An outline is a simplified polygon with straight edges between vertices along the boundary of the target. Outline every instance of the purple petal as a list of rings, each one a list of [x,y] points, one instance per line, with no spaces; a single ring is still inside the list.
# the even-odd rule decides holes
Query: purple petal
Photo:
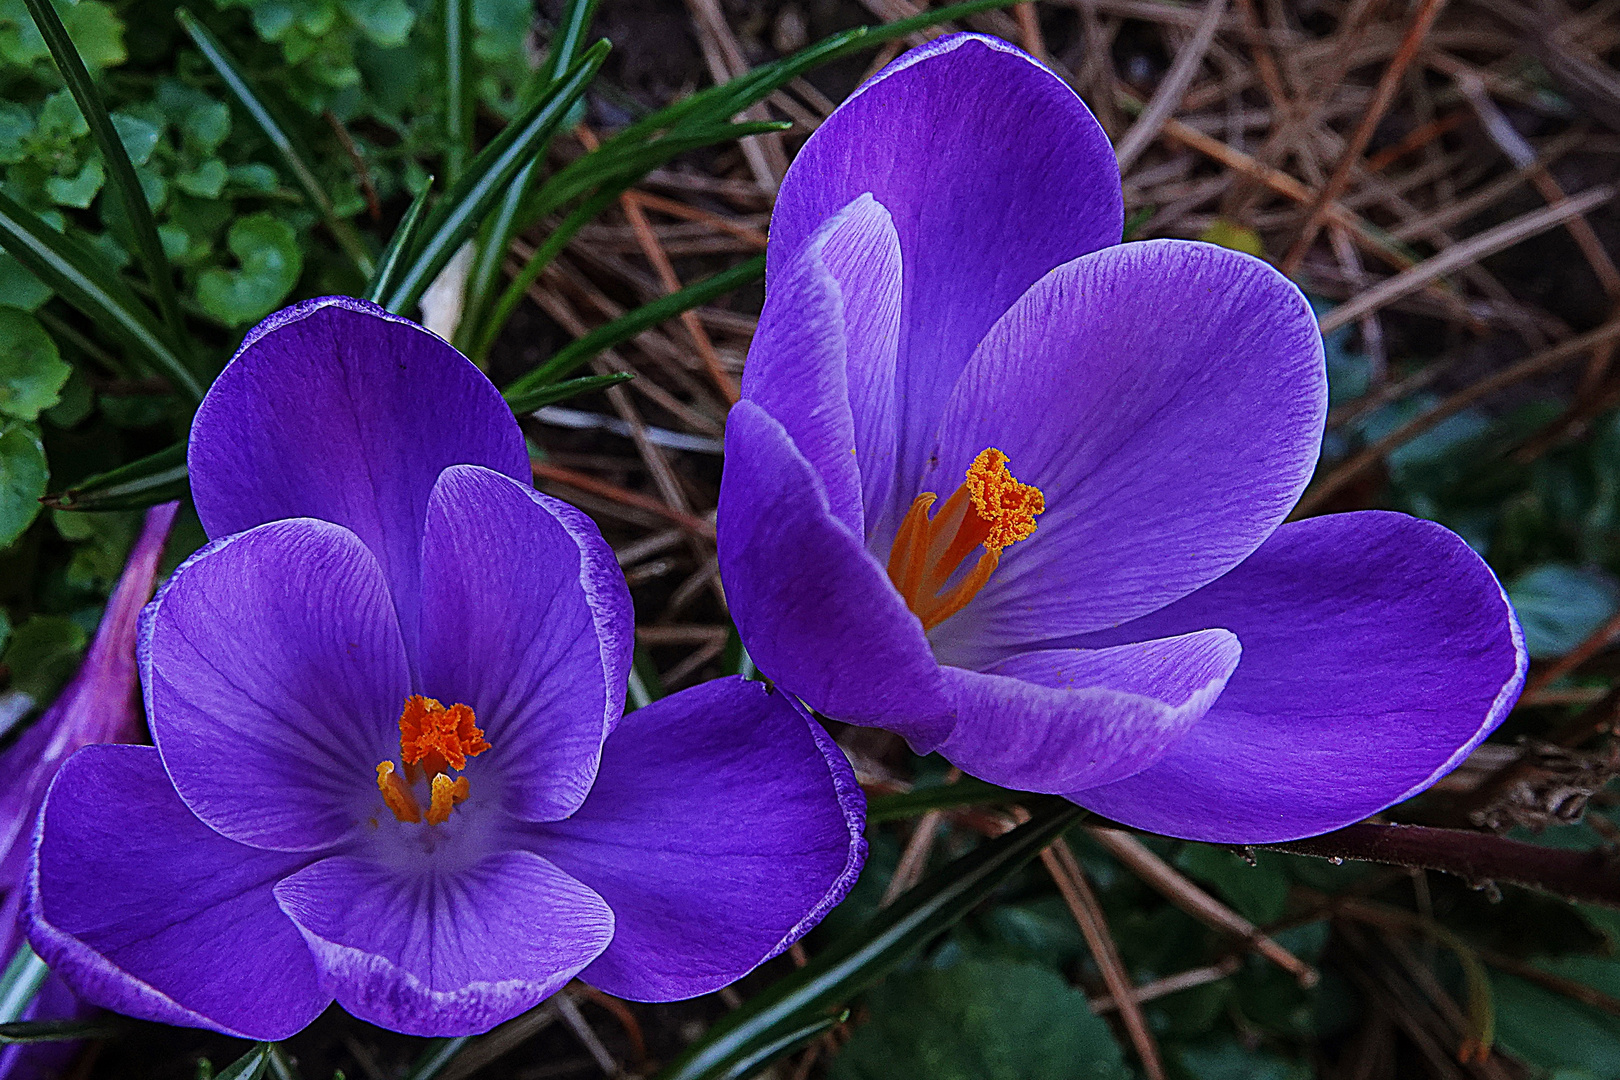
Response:
[[[1087,640],[1096,645],[1214,625],[1229,628],[1243,641],[1243,658],[1222,696],[1203,720],[1154,766],[1124,781],[1071,794],[1071,798],[1111,818],[1168,835],[1215,842],[1252,843],[1288,840],[1345,826],[1423,790],[1457,765],[1507,715],[1521,687],[1528,662],[1516,618],[1489,568],[1457,536],[1432,523],[1382,511],[1313,518],[1281,527],[1253,556],[1229,574],[1163,611]]]
[[[550,821],[574,812],[589,792],[604,739],[622,714],[633,645],[633,616],[627,586],[611,551],[591,521],[577,510],[491,470],[461,465],[445,470],[430,500],[423,550],[422,689],[430,697],[471,705],[492,749],[478,764],[502,772],[505,810],[526,821]]]
[[[864,798],[841,751],[789,698],[756,682],[723,678],[654,702],[627,715],[605,748],[600,776],[583,808],[571,818],[543,827],[535,847],[604,897],[615,913],[614,941],[581,977],[613,995],[643,1001],[675,1000],[713,991],[734,981],[808,932],[849,891],[865,858]]]
[[[899,347],[898,390],[902,412],[899,472],[907,483],[922,472],[927,445],[951,387],[980,339],[1011,304],[1043,275],[1065,261],[1120,241],[1123,218],[1119,175],[1111,145],[1083,103],[1063,81],[1008,43],[980,35],[955,35],[910,51],[870,80],[836,110],[804,145],[783,181],[772,220],[769,254],[773,276],[821,223],[859,196],[869,193],[891,213],[904,260],[905,296]]]
[[[10,900],[22,889],[32,832],[48,786],[63,762],[80,747],[91,743],[134,740],[141,737],[141,720],[136,701],[137,681],[135,651],[139,612],[152,593],[159,563],[179,503],[167,503],[148,510],[140,533],[77,674],[48,709],[0,757],[0,775],[6,778],[0,793],[0,895]],[[21,930],[0,914],[0,956],[9,959],[19,942]],[[0,905],[1,914],[10,906]]]
[[[1225,630],[1208,630],[1178,637],[1093,650],[1067,649],[1032,652],[1009,658],[982,674],[949,667],[944,669],[960,721],[940,753],[971,775],[1019,790],[1060,793],[1124,778],[1147,767],[1186,734],[1210,708],[1238,664],[1242,650],[1236,637]]]
[[[180,568],[145,613],[140,661],[153,734],[179,795],[208,825],[236,841],[283,850],[318,850],[355,834],[383,807],[374,782],[376,764],[399,755],[398,718],[412,688],[394,612],[378,561],[353,533],[322,520],[298,519],[267,524],[207,545]]]
[[[526,482],[530,471],[521,432],[498,392],[471,363],[431,332],[363,301],[329,296],[280,311],[249,333],[240,351],[211,387],[193,423],[189,455],[191,490],[208,536],[217,538],[282,518],[313,517],[344,525],[370,546],[384,569],[412,648],[416,623],[419,545],[428,496],[442,469],[455,464],[480,464]]]
[[[908,609],[862,541],[830,514],[819,478],[778,422],[746,400],[729,413],[717,526],[720,567],[730,608],[743,642],[761,671],[828,716],[851,723],[882,727],[905,736],[919,752],[930,752],[948,734],[953,721],[940,672],[918,620]]]
[[[1326,403],[1325,368],[1317,322],[1298,289],[1262,261],[1215,246],[1181,241],[1151,241],[1118,246],[1066,264],[1028,292],[987,337],[956,389],[941,424],[936,467],[921,487],[945,495],[958,487],[975,456],[991,445],[1006,453],[1014,476],[1043,490],[1046,508],[1031,537],[1008,548],[987,586],[964,611],[932,635],[942,661],[978,669],[991,658],[1066,634],[1094,631],[1145,614],[1206,584],[1240,562],[1277,527],[1304,488],[1318,455]]]
[[[543,858],[525,850],[492,853],[472,866],[443,867],[428,861],[410,870],[345,855],[321,861],[284,880],[275,890],[279,904],[301,929],[320,967],[323,984],[350,1013],[377,1025],[407,1034],[437,1036],[478,1034],[532,1007],[561,987],[600,953],[613,934],[613,914],[601,898]]]
[[[748,356],[741,393],[779,421],[822,480],[832,512],[852,533],[863,535],[868,517],[880,515],[893,484],[896,432],[894,375],[900,308],[901,267],[898,240],[887,211],[869,196],[862,196],[823,223],[790,261],[773,270],[765,308]]]
[[[332,999],[318,987],[315,966],[295,927],[276,906],[271,887],[308,858],[239,845],[208,828],[185,807],[169,783],[158,751],[149,747],[100,745],[83,748],[59,772],[44,807],[32,872],[29,936],[36,952],[86,1001],[147,1020],[211,1029],[244,1038],[271,1040],[288,1037],[310,1023]]]

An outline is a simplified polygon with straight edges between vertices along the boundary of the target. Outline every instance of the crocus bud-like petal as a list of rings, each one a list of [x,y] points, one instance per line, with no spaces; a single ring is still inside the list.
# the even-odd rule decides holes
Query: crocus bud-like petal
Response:
[[[363,301],[329,296],[280,311],[249,333],[237,355],[215,381],[195,417],[188,456],[191,488],[203,525],[214,539],[282,518],[309,517],[330,521],[353,531],[372,549],[382,566],[400,613],[409,648],[414,645],[421,531],[429,495],[442,469],[455,464],[479,464],[526,482],[531,474],[521,432],[499,393],[475,366],[434,334]]]
[[[1160,833],[1213,842],[1262,842],[1292,839],[1348,825],[1422,790],[1456,766],[1507,715],[1522,684],[1528,661],[1517,622],[1490,569],[1458,537],[1436,524],[1391,513],[1370,511],[1311,519],[1283,526],[1250,559],[1216,582],[1155,614],[1084,640],[1094,645],[1215,625],[1231,628],[1243,642],[1242,660],[1211,712],[1156,764],[1129,779],[1072,795],[1077,801],[1111,818]]]
[[[596,787],[579,814],[544,827],[534,847],[602,895],[616,914],[613,942],[581,977],[609,993],[635,1000],[668,1000],[708,993],[740,977],[808,932],[850,889],[865,857],[864,798],[845,759],[823,730],[780,692],[769,692],[762,683],[724,678],[666,697],[627,715],[606,746]]]

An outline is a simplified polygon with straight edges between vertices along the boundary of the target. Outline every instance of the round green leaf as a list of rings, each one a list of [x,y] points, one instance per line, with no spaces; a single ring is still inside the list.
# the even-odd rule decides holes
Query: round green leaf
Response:
[[[235,327],[253,322],[275,309],[293,288],[302,270],[302,262],[294,229],[265,212],[236,221],[230,228],[226,246],[241,264],[240,270],[209,269],[199,277],[197,299],[210,314]]]
[[[1050,969],[1031,963],[965,960],[948,968],[892,976],[868,996],[871,1020],[859,1028],[831,1067],[832,1080],[1128,1080],[1130,1075],[1106,1022],[1091,1012],[1085,997]]]
[[[45,494],[49,476],[44,451],[37,428],[31,424],[19,421],[13,421],[0,429],[0,549],[10,545],[25,531],[41,510],[40,498]]]
[[[71,373],[70,366],[61,361],[55,343],[32,316],[16,308],[0,307],[0,414],[24,420],[36,420],[41,410],[54,406],[59,399],[59,392]]]

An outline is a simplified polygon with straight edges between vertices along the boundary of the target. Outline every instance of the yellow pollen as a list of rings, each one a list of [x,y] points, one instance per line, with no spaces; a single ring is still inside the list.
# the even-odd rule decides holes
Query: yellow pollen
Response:
[[[1001,550],[1032,535],[1036,527],[1035,517],[1045,511],[1044,494],[1037,487],[1019,482],[1007,467],[1008,457],[993,446],[979,453],[967,470],[964,482],[931,518],[928,513],[939,497],[931,491],[918,494],[895,536],[888,565],[890,579],[927,630],[931,630],[962,609],[981,590],[998,564]],[[975,566],[946,592],[940,592],[973,551],[983,549]]]
[[[425,816],[428,824],[441,824],[447,821],[453,809],[468,798],[471,789],[467,777],[449,777],[449,770],[465,770],[467,760],[492,748],[477,725],[473,710],[463,703],[445,707],[440,701],[414,694],[407,699],[399,721],[401,753],[404,769],[403,777],[389,760],[376,766],[378,787],[388,808],[401,822],[418,823],[424,816],[412,786],[421,775],[429,778],[429,806]]]

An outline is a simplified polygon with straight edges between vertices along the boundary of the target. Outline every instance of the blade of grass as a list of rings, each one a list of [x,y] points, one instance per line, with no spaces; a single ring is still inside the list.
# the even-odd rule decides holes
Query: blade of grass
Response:
[[[21,1017],[35,997],[49,972],[47,967],[25,941],[17,949],[0,978],[0,1023],[10,1023]]]
[[[175,8],[175,17],[237,102],[249,115],[279,153],[305,196],[318,211],[332,236],[363,276],[369,278],[373,272],[372,260],[361,237],[348,222],[338,218],[331,200],[305,162],[305,157],[244,76],[238,63],[217,39],[186,8]]]
[[[127,1031],[127,1025],[115,1019],[91,1021],[65,1020],[57,1021],[21,1021],[9,1023],[0,1023],[0,1046],[34,1043],[63,1042],[110,1037]]]
[[[519,214],[535,181],[546,147],[542,146],[503,194],[500,204],[483,231],[483,236],[467,286],[465,314],[457,329],[463,344],[480,339],[479,329],[487,316],[500,268],[512,239],[518,232]],[[535,81],[535,93],[543,93],[561,79],[577,60],[590,22],[594,16],[598,0],[571,0],[552,37],[549,54]]]
[[[771,1063],[785,1056],[846,1020],[849,1015],[848,1009],[832,1016],[816,1019],[787,1031],[779,1037],[761,1047],[746,1057],[732,1064],[716,1076],[718,1080],[741,1080],[745,1077],[751,1077]]]
[[[94,323],[117,334],[147,361],[150,371],[166,378],[192,401],[200,401],[204,387],[181,358],[164,330],[124,283],[104,269],[102,257],[71,238],[54,232],[43,220],[9,198],[0,193],[0,246]]]
[[[765,257],[761,253],[734,267],[635,309],[575,340],[539,366],[510,384],[505,392],[510,400],[534,391],[569,373],[598,354],[623,342],[651,327],[763,277],[765,270]]]
[[[401,220],[381,258],[368,286],[365,299],[377,303],[392,290],[403,271],[405,254],[415,246],[417,236],[426,218],[426,210],[434,178],[430,176],[427,183],[416,197]]]
[[[867,824],[918,816],[931,810],[951,808],[960,806],[1004,804],[1026,798],[1025,794],[1000,787],[969,776],[962,776],[956,783],[919,788],[906,792],[872,798],[868,803]]]
[[[473,138],[474,102],[471,47],[472,31],[472,0],[443,0],[445,48],[446,170],[449,184],[452,188],[461,177],[472,151]]]
[[[470,237],[489,209],[520,170],[560,125],[575,101],[582,97],[611,47],[602,40],[591,47],[562,80],[551,86],[539,100],[511,123],[473,160],[463,178],[450,190],[425,227],[425,239],[414,247],[401,281],[383,305],[392,312],[404,313],[413,306],[463,242]]]
[[[610,374],[577,378],[539,387],[520,395],[506,394],[506,399],[515,414],[522,415],[551,404],[588,392],[605,389],[629,381],[635,377],[633,372],[614,372]]]
[[[234,1063],[223,1071],[215,1075],[215,1080],[260,1080],[270,1063],[272,1044],[260,1042]]]
[[[28,9],[84,119],[108,169],[108,175],[128,218],[138,258],[150,283],[163,323],[178,351],[186,351],[186,329],[173,281],[172,270],[159,238],[156,223],[134,168],[91,76],[50,0],[23,0]]]
[[[439,1075],[471,1040],[471,1036],[435,1039],[416,1061],[405,1080],[432,1080]]]
[[[184,498],[188,493],[186,443],[182,441],[174,445],[105,473],[95,475],[60,493],[47,496],[43,502],[50,508],[77,511],[106,511],[141,509],[163,502]]]
[[[762,1067],[761,1054],[775,1046],[783,1054],[796,1044],[784,1040],[877,981],[957,921],[1085,815],[1085,810],[1062,799],[1043,800],[1030,821],[958,858],[929,877],[871,919],[866,926],[841,938],[796,972],[785,977],[721,1019],[709,1033],[658,1075],[657,1080],[709,1080],[737,1076],[739,1064]]]

